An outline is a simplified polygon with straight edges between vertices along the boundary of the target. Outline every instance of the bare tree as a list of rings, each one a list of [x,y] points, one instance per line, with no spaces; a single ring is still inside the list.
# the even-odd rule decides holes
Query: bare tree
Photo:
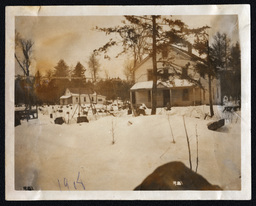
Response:
[[[105,77],[105,79],[109,79],[109,72],[106,68],[104,71]]]
[[[53,71],[50,69],[46,71],[45,77],[48,81],[48,82],[52,79],[53,75]]]
[[[124,62],[124,68],[123,72],[125,76],[127,81],[134,81],[133,74],[134,70],[134,66],[132,61],[128,59]]]
[[[93,52],[90,56],[89,58],[88,65],[89,68],[91,73],[92,78],[94,82],[97,80],[98,74],[100,70],[100,65],[99,61],[96,57],[95,53]]]
[[[24,73],[24,75],[28,77],[30,73],[30,69],[32,52],[32,48],[34,44],[34,42],[30,39],[26,39],[22,38],[20,34],[17,32],[15,32],[15,58]]]

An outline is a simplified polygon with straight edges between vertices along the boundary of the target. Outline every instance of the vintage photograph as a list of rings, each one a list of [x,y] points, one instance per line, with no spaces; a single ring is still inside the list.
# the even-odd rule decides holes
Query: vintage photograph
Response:
[[[197,15],[167,15],[160,12],[158,14],[80,15],[15,15],[13,33],[13,102],[14,156],[14,186],[15,191],[142,191],[241,191],[243,178],[241,162],[242,158],[242,143],[241,131],[244,96],[242,92],[241,39],[239,14]]]

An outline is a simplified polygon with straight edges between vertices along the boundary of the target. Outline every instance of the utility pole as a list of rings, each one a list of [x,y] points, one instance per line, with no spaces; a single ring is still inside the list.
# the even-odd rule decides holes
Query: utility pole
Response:
[[[156,113],[157,99],[157,70],[156,53],[156,16],[153,15],[152,17],[153,29],[153,49],[152,53],[153,69],[153,79],[152,94],[151,107],[152,105],[151,115],[155,115]]]

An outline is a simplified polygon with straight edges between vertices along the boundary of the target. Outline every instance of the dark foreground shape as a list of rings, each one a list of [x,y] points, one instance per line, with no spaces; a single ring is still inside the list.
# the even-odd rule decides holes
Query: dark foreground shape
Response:
[[[25,186],[24,185],[23,190],[27,190],[30,191],[34,190],[32,186]]]
[[[15,127],[19,125],[21,125],[21,120],[20,122],[21,117],[18,111],[15,111]]]
[[[189,169],[181,162],[170,162],[159,167],[151,174],[138,186],[133,190],[221,190],[220,186],[215,185],[211,185],[205,178]]]
[[[223,126],[224,126],[225,122],[224,119],[221,119],[221,120],[214,122],[208,123],[207,125],[209,130],[213,130],[214,131],[218,129]]]
[[[77,123],[85,122],[89,122],[89,121],[86,116],[80,116],[82,117],[77,117]]]
[[[54,120],[55,124],[60,124],[61,126],[64,122],[64,121],[63,117],[58,117]]]

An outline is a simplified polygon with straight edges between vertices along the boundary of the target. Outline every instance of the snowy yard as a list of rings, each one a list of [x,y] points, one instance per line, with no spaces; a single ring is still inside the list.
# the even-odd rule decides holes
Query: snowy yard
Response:
[[[23,120],[19,126],[15,127],[15,189],[20,190],[25,186],[31,186],[37,190],[132,190],[137,186],[151,173],[159,166],[165,163],[173,161],[181,161],[189,168],[188,149],[183,122],[184,115],[190,142],[193,170],[196,168],[196,127],[198,135],[199,163],[197,172],[203,176],[212,184],[218,185],[224,190],[241,190],[241,165],[240,110],[234,114],[228,113],[222,113],[223,107],[215,106],[215,119],[204,118],[209,109],[208,105],[195,107],[177,107],[168,112],[163,109],[157,109],[157,115],[151,115],[135,117],[127,114],[127,110],[117,111],[115,116],[97,113],[96,117],[89,113],[89,123],[76,124],[74,119],[63,125],[54,124],[54,118],[59,115],[66,117],[68,108],[61,114],[55,114],[50,119],[51,107],[40,111],[38,119],[28,121]],[[225,125],[217,131],[208,130],[207,123],[221,118],[226,118]],[[173,141],[170,124],[174,135],[175,143]],[[113,135],[115,143],[112,145]]]

